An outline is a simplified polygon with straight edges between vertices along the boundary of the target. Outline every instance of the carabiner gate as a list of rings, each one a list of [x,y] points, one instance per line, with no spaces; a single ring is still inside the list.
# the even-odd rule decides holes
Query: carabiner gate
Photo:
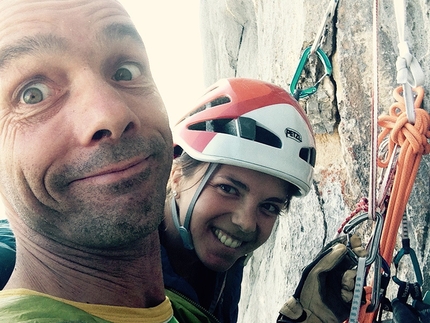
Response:
[[[376,212],[376,217],[374,229],[373,234],[372,232],[372,237],[368,251],[368,256],[366,257],[366,261],[365,265],[368,266],[374,262],[378,256],[379,250],[379,246],[380,240],[382,233],[384,219],[380,213]],[[348,235],[356,226],[365,221],[369,219],[368,214],[364,213],[350,220],[345,226],[343,232]]]
[[[311,95],[317,91],[319,84],[325,76],[330,76],[332,73],[332,66],[329,59],[322,49],[317,48],[315,52],[317,56],[323,65],[325,70],[325,74],[312,86],[306,89],[297,89],[298,82],[311,53],[311,47],[307,47],[304,51],[302,55],[295,73],[292,79],[290,86],[290,93],[294,96],[296,100],[304,98]]]

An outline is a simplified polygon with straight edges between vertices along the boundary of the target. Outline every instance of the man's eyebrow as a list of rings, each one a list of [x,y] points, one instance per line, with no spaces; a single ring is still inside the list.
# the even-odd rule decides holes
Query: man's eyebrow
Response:
[[[98,37],[98,41],[110,41],[114,40],[115,41],[122,40],[127,37],[129,37],[140,44],[143,48],[144,44],[140,35],[134,26],[132,25],[118,23],[113,23],[104,27],[101,33],[102,38]]]
[[[31,55],[37,52],[51,51],[67,51],[69,45],[68,44],[67,39],[50,34],[35,34],[37,35],[24,37],[13,44],[0,49],[0,71],[9,63],[14,60],[25,55]],[[102,42],[109,42],[122,40],[126,37],[129,37],[144,48],[143,42],[139,34],[133,25],[116,23],[105,26],[101,31],[101,35],[97,36],[97,41]]]
[[[59,50],[63,51],[67,50],[67,45],[65,39],[49,34],[39,34],[29,37],[24,37],[20,39],[14,44],[6,47],[0,50],[0,70],[2,69],[11,61],[25,55],[30,55],[36,52],[47,51],[52,51]]]

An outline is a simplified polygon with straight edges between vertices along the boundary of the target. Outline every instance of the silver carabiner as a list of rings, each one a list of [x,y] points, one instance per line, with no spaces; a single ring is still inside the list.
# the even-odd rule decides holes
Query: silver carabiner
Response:
[[[376,218],[375,222],[376,221],[372,235],[370,243],[370,247],[368,249],[368,256],[366,257],[366,261],[365,265],[368,266],[373,263],[376,259],[379,253],[379,249],[380,239],[382,234],[383,224],[384,219],[380,213],[376,212],[375,214]],[[366,220],[370,220],[367,213],[363,213],[351,219],[344,227],[343,232],[348,235],[355,227]]]
[[[402,84],[403,90],[403,95],[405,106],[406,113],[408,121],[414,126],[416,118],[415,113],[414,100],[412,88],[410,84],[406,83],[407,84]]]
[[[375,260],[374,265],[374,275],[373,280],[372,291],[370,299],[370,303],[366,309],[366,312],[374,312],[378,307],[380,302],[381,296],[381,274],[382,262],[382,258],[378,253],[378,255]]]

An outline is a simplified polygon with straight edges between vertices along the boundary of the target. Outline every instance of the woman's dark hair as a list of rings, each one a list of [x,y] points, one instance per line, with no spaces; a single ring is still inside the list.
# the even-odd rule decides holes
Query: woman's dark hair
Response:
[[[182,169],[182,174],[185,178],[189,178],[190,177],[196,172],[198,168],[207,163],[195,159],[188,155],[187,153],[183,152],[181,155],[173,160],[174,166],[174,167],[178,167]],[[167,198],[171,199],[171,179],[169,179],[166,190]]]

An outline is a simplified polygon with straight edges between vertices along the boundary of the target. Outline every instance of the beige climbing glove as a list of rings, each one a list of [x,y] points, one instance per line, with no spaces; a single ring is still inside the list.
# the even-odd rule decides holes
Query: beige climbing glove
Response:
[[[293,296],[281,308],[277,323],[290,323],[294,322],[313,323],[335,323],[342,322],[348,318],[350,311],[354,290],[357,263],[356,258],[351,251],[361,258],[367,255],[367,251],[362,247],[361,240],[358,236],[352,235],[349,240],[348,249],[345,242],[340,239],[333,241],[318,255],[314,261],[305,268],[299,283]]]

